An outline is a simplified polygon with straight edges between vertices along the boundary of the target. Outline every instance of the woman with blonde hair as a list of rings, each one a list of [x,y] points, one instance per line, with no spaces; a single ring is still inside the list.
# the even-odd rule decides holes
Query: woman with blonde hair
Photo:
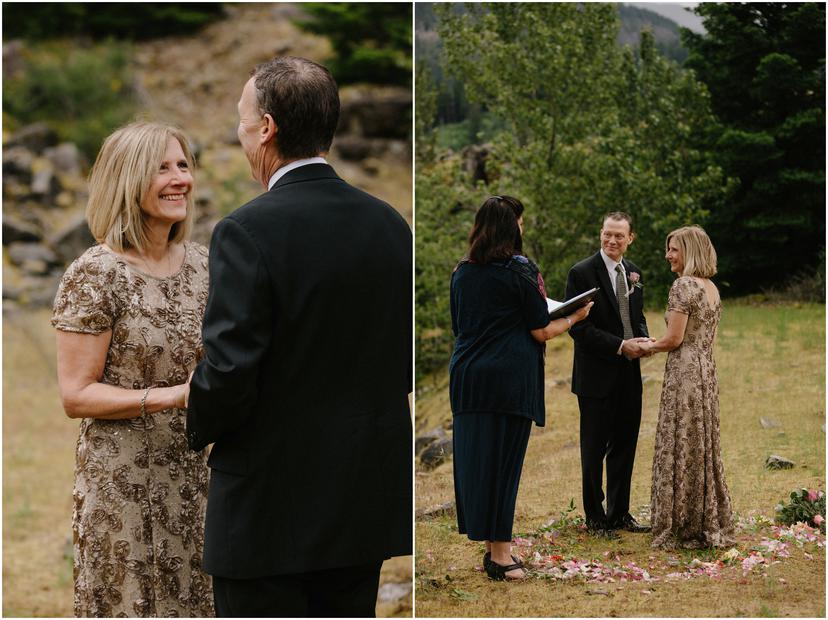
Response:
[[[62,278],[55,300],[52,324],[57,330],[57,370],[62,403],[67,416],[81,419],[76,455],[73,520],[74,546],[74,608],[76,616],[213,616],[211,579],[200,570],[208,476],[205,452],[189,452],[185,432],[187,378],[202,355],[201,326],[208,290],[207,249],[187,240],[193,218],[193,157],[184,134],[173,126],[139,121],[117,130],[105,140],[90,174],[87,220],[97,243],[72,263]]]
[[[725,480],[720,444],[718,382],[713,350],[716,333],[722,310],[718,290],[710,279],[716,274],[717,255],[704,229],[696,226],[678,228],[667,236],[665,257],[677,277],[669,292],[666,335],[645,345],[651,353],[668,351],[657,424],[651,497],[653,546],[664,548],[684,547],[688,548],[729,546],[735,543],[730,496]]]

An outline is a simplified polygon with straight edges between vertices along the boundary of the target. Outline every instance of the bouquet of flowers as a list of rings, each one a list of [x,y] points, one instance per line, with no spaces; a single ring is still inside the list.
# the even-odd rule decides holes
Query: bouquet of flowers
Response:
[[[826,508],[825,495],[823,491],[803,488],[790,494],[790,504],[785,504],[784,500],[776,506],[776,523],[791,525],[798,522],[807,523],[825,533],[826,529],[825,522]]]

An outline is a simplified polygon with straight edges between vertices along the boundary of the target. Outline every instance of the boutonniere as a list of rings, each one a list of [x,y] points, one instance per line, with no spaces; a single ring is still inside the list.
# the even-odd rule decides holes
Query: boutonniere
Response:
[[[640,281],[640,273],[634,272],[629,272],[628,277],[629,283],[633,286],[628,286],[628,290],[625,296],[627,298],[629,298],[636,288],[643,289],[644,285]]]

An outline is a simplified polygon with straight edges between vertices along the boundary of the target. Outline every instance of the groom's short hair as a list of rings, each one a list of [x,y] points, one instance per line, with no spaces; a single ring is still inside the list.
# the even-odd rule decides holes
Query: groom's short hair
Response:
[[[339,117],[340,105],[337,85],[331,73],[323,66],[302,57],[284,56],[257,65],[252,72],[256,89],[257,103],[262,113],[270,114],[277,126],[276,143],[280,156],[286,159],[297,159],[311,157],[330,150]]]
[[[632,233],[633,231],[633,219],[631,215],[625,212],[617,211],[607,213],[602,220],[602,228],[607,219],[612,219],[618,221],[627,221],[629,228],[629,232]]]

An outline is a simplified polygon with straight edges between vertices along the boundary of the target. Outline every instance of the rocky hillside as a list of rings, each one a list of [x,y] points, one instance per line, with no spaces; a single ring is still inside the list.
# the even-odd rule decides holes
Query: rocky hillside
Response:
[[[327,39],[302,32],[293,23],[301,8],[291,4],[227,4],[227,18],[212,24],[195,36],[166,38],[135,45],[135,90],[140,97],[141,118],[176,123],[191,137],[199,164],[196,173],[197,223],[194,239],[206,244],[215,221],[262,191],[250,178],[249,167],[236,138],[236,103],[253,66],[276,55],[300,55],[322,62],[332,53]],[[86,178],[90,164],[72,143],[60,143],[57,134],[45,124],[35,124],[3,137],[3,288],[4,308],[20,305],[51,305],[59,278],[68,263],[93,243],[85,224]],[[412,208],[411,167],[411,120],[412,98],[410,89],[356,85],[341,88],[342,116],[329,160],[345,180],[391,203],[411,222]],[[4,43],[3,56],[5,73],[19,66],[26,47],[18,41]]]

